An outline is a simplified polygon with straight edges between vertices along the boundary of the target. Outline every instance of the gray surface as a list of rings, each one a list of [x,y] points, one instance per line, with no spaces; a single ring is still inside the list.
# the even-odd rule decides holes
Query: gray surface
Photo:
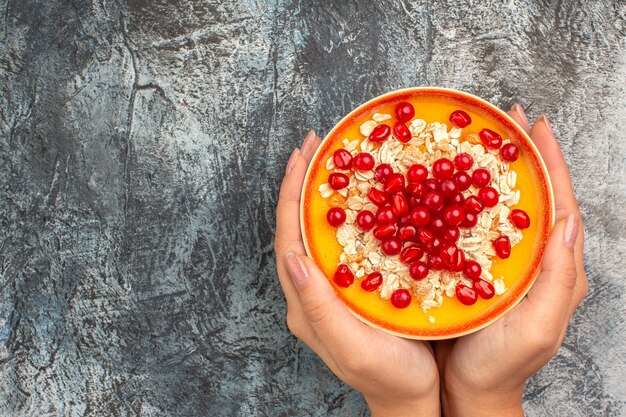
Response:
[[[529,382],[524,402],[528,416],[620,416],[625,412],[625,216],[626,100],[625,7],[623,2],[558,1],[547,4],[491,1],[457,2],[369,2],[239,1],[149,1],[0,1],[1,156],[0,227],[0,416],[134,416],[367,415],[361,396],[340,383],[307,348],[290,336],[284,324],[285,304],[276,278],[272,242],[277,191],[287,157],[311,126],[324,135],[350,108],[380,93],[406,86],[437,85],[469,90],[507,109],[518,99],[534,118],[544,112],[550,115],[571,168],[575,187],[586,221],[586,262],[591,292],[575,316],[566,341],[555,359]]]

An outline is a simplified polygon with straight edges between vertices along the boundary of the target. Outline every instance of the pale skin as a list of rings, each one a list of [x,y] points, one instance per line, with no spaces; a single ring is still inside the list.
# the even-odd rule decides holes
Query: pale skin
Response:
[[[311,131],[300,149],[295,149],[287,165],[278,203],[275,245],[278,276],[287,301],[287,324],[291,332],[311,348],[340,379],[362,393],[374,417],[433,416],[523,416],[522,396],[526,380],[548,362],[557,352],[565,336],[570,318],[588,290],[583,261],[583,229],[568,170],[547,118],[541,115],[531,127],[521,106],[515,104],[509,114],[530,136],[542,155],[549,172],[555,195],[556,222],[544,254],[541,271],[529,294],[512,310],[488,327],[470,335],[448,341],[429,343],[395,337],[366,325],[354,317],[336,296],[334,289],[312,260],[306,256],[299,225],[299,199],[307,167],[321,140]]]

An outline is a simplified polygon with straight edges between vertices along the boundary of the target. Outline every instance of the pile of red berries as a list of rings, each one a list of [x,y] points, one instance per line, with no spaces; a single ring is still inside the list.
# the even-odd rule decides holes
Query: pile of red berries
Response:
[[[356,218],[356,226],[363,232],[371,232],[380,243],[381,251],[388,256],[399,256],[400,260],[408,266],[410,276],[415,280],[425,279],[431,270],[460,272],[474,283],[471,288],[461,283],[456,286],[456,296],[463,304],[470,305],[476,302],[479,295],[486,300],[494,296],[494,287],[487,281],[480,279],[482,268],[476,261],[468,259],[465,253],[456,245],[462,229],[473,228],[477,223],[479,214],[484,210],[495,206],[499,200],[499,192],[490,186],[491,176],[488,170],[481,168],[472,169],[474,162],[472,156],[466,153],[457,154],[453,160],[442,158],[436,160],[430,169],[420,164],[412,165],[405,175],[394,171],[389,163],[376,166],[374,156],[364,151],[354,156],[344,148],[334,152],[333,162],[340,170],[374,171],[374,179],[380,186],[370,188],[367,197],[377,208],[376,212],[361,209]],[[374,142],[383,142],[393,136],[401,142],[408,142],[412,136],[405,123],[414,116],[414,107],[409,103],[404,102],[397,105],[395,112],[397,121],[393,128],[385,124],[379,124],[367,138]],[[517,146],[510,143],[502,146],[502,136],[491,130],[483,128],[478,135],[486,148],[498,149],[502,160],[514,161],[520,156]],[[349,287],[355,279],[348,265],[340,264],[333,278],[336,284],[343,287]],[[398,308],[406,308],[411,302],[411,295],[407,289],[398,289],[391,295],[391,303]],[[504,234],[493,241],[496,254],[501,258],[509,258],[511,250],[509,238]],[[361,287],[367,291],[374,291],[383,283],[381,272],[373,272],[362,280]],[[335,191],[349,186],[350,179],[346,174],[337,172],[329,175],[328,183]],[[346,221],[346,213],[342,208],[334,207],[327,212],[327,221],[336,228]],[[529,227],[530,219],[523,210],[511,210],[510,221],[520,229]],[[461,109],[451,113],[450,121],[462,129],[471,123],[471,117]],[[462,194],[474,184],[477,193],[467,196]]]

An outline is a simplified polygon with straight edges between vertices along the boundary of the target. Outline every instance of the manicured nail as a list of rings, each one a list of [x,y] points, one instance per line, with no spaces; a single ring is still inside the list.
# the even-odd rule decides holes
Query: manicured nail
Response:
[[[298,288],[300,288],[305,285],[305,284],[308,279],[308,273],[304,264],[299,257],[299,256],[292,252],[288,252],[285,256],[285,260],[287,268],[290,275],[294,284]]]
[[[552,134],[554,135],[554,133],[551,125],[548,118],[545,114],[543,114],[539,116],[538,120],[543,120],[543,121],[546,125]]]
[[[516,113],[519,117],[524,122],[525,126],[522,127],[530,127],[529,122],[525,113],[522,107],[519,103],[516,102],[512,107],[512,111]]]
[[[311,129],[305,138],[301,147],[301,152],[302,154],[306,154],[308,152],[315,137],[315,131]]]
[[[567,219],[564,235],[565,245],[571,248],[574,247],[577,239],[579,223],[577,218],[574,214],[570,214]]]
[[[292,170],[295,165],[296,162],[301,151],[297,148],[295,148],[290,157],[287,163],[286,169],[285,171],[285,175],[288,175]]]

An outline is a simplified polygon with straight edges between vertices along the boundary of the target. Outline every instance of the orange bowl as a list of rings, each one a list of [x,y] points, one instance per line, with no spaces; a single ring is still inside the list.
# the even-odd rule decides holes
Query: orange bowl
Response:
[[[554,199],[548,173],[540,154],[528,136],[507,114],[488,102],[470,94],[450,89],[425,87],[399,90],[376,97],[349,113],[328,133],[313,158],[307,172],[301,198],[301,229],[307,253],[315,261],[334,287],[338,296],[354,315],[366,323],[389,333],[407,338],[429,340],[453,338],[474,332],[490,324],[516,305],[527,293],[538,275],[545,246],[554,222]],[[394,109],[399,102],[409,102],[415,110],[415,116],[405,124],[415,126],[410,142],[401,144],[391,134],[388,148],[395,146],[398,169],[409,164],[404,159],[417,156],[432,160],[439,155],[453,157],[446,149],[471,149],[477,161],[481,160],[479,132],[487,127],[518,147],[520,157],[515,161],[491,166],[504,170],[494,181],[514,176],[513,185],[495,184],[502,195],[499,205],[486,212],[490,219],[478,217],[484,229],[469,228],[461,230],[461,238],[455,243],[466,249],[471,245],[481,245],[482,279],[492,282],[497,294],[491,298],[477,297],[477,301],[470,305],[463,304],[454,293],[457,284],[464,283],[471,288],[472,281],[464,278],[462,273],[432,271],[420,282],[410,279],[410,275],[397,256],[374,256],[363,242],[375,242],[374,237],[366,237],[373,232],[360,230],[357,238],[363,244],[356,250],[351,247],[347,255],[338,240],[338,229],[327,222],[326,214],[331,207],[338,206],[349,212],[346,228],[354,233],[354,215],[360,209],[352,204],[348,208],[347,197],[327,188],[328,177],[334,170],[331,158],[337,149],[356,145],[353,155],[364,147],[381,159],[389,157],[381,144],[369,141],[365,135],[375,125],[385,123],[393,127],[396,120]],[[487,247],[495,233],[510,233],[515,242],[508,258],[502,259]],[[338,286],[333,277],[341,259],[346,261],[356,278],[350,287]],[[508,213],[513,209],[523,209],[531,219],[530,227],[511,231]],[[379,270],[385,278],[381,287],[373,291],[365,291],[360,284],[367,276],[366,270]],[[397,308],[389,300],[389,291],[405,287],[412,296],[408,307]],[[462,110],[471,116],[471,124],[459,130],[448,120],[454,110]],[[435,130],[443,128],[433,123],[446,124],[444,142],[436,142]],[[350,190],[362,197],[367,186],[367,179],[359,178],[366,183],[360,191]],[[475,230],[483,231],[483,240],[476,243]],[[352,171],[337,171],[352,175],[350,181],[356,181]],[[374,179],[369,179],[370,187],[379,187]],[[392,273],[386,270],[384,265],[393,265]],[[490,154],[489,149],[483,146],[485,154]],[[378,122],[371,120],[376,113]]]

